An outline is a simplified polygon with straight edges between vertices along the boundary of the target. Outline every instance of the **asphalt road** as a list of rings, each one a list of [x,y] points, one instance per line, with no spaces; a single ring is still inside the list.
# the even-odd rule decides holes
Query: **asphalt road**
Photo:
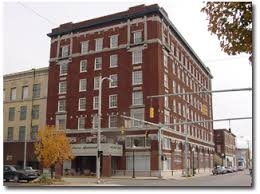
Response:
[[[187,178],[182,180],[170,179],[141,179],[135,178],[137,179],[129,178],[103,178],[101,184],[96,184],[96,178],[65,178],[66,182],[62,183],[59,185],[51,185],[54,186],[71,186],[69,187],[78,186],[96,186],[123,186],[148,187],[154,186],[158,187],[162,186],[173,187],[185,187],[189,186],[194,187],[220,187],[218,186],[225,187],[251,187],[251,177],[249,174],[248,170],[244,170],[246,171],[242,171],[221,175],[209,175],[200,177],[196,177]],[[33,185],[26,183],[15,183],[9,182],[11,183],[4,183],[4,186],[36,186],[38,185]]]

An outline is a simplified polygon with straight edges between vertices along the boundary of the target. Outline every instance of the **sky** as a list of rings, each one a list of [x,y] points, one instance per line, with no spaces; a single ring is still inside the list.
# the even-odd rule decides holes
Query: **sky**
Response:
[[[2,4],[3,14],[2,27],[3,53],[2,51],[3,63],[1,70],[3,74],[7,74],[27,70],[34,68],[47,67],[49,58],[50,48],[50,39],[46,34],[50,32],[52,28],[58,27],[60,24],[70,22],[78,22],[126,10],[130,7],[140,4],[144,4],[148,5],[156,3],[165,9],[170,19],[185,39],[204,63],[205,65],[209,67],[213,76],[212,85],[212,90],[252,87],[252,67],[249,63],[247,55],[228,56],[221,51],[217,37],[210,34],[207,30],[207,25],[206,16],[199,11],[204,5],[203,1],[198,1],[156,0],[158,1],[150,0],[138,1],[134,0],[125,2],[116,0],[117,1],[94,1],[74,2],[64,1],[50,2],[46,1],[36,2],[32,1],[28,2],[24,1],[19,2],[11,1],[7,1]],[[252,92],[247,92],[223,93],[213,94],[213,103],[214,119],[218,119],[234,117],[252,117]],[[238,147],[247,147],[247,140],[250,140],[250,148],[252,141],[252,120],[241,120],[239,121],[231,121],[229,127],[229,122],[224,122],[214,123],[214,128],[227,128],[231,127],[232,132],[237,136],[237,143]]]

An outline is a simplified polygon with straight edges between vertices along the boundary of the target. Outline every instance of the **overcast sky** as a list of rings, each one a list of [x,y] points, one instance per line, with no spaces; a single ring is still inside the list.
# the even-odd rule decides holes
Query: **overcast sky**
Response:
[[[252,66],[248,63],[248,55],[228,56],[221,51],[217,37],[210,34],[207,30],[206,16],[199,11],[204,5],[202,1],[176,1],[178,0],[156,1],[132,1],[123,3],[118,1],[91,2],[89,1],[75,3],[69,2],[58,2],[54,3],[48,2],[5,2],[3,5],[3,44],[3,74],[13,73],[19,71],[28,70],[34,68],[47,67],[49,58],[50,48],[50,38],[45,34],[50,33],[52,28],[58,27],[60,24],[70,22],[77,22],[94,18],[121,11],[125,11],[131,6],[142,4],[151,5],[149,4],[157,3],[166,10],[172,22],[193,49],[205,64],[209,67],[214,78],[212,82],[214,90],[236,88],[252,87]],[[252,117],[252,92],[237,92],[235,93],[229,93],[213,94],[213,102],[214,118],[217,119],[235,117]],[[252,120],[241,120],[239,121],[231,121],[231,128],[233,133],[238,137],[237,141],[239,147],[247,147],[246,140],[252,140]],[[229,128],[229,122],[214,123],[214,128]],[[244,135],[244,139],[239,137]]]

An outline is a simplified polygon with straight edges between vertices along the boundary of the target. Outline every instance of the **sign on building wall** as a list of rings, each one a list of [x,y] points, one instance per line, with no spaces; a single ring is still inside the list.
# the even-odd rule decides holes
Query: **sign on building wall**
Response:
[[[97,152],[97,144],[71,144],[71,146],[72,152],[74,156],[96,156]],[[122,145],[110,144],[101,144],[101,151],[103,151],[103,155],[120,156],[122,156],[123,151],[122,149]]]

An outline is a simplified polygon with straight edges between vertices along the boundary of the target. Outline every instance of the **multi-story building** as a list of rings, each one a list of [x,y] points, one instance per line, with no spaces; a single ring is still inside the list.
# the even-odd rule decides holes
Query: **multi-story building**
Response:
[[[132,173],[133,163],[133,149],[135,154],[135,170],[140,174],[156,175],[160,173],[163,175],[181,172],[185,168],[191,168],[193,163],[198,170],[204,170],[213,166],[213,131],[211,122],[199,123],[188,125],[187,133],[188,137],[187,163],[183,162],[185,153],[184,145],[186,133],[183,125],[163,127],[161,133],[162,145],[159,149],[158,138],[158,127],[145,125],[141,122],[132,121],[131,125],[124,126],[124,119],[119,115],[124,115],[158,124],[166,124],[179,123],[185,120],[191,121],[212,120],[212,100],[211,95],[199,94],[163,97],[150,100],[148,96],[153,95],[211,90],[211,82],[212,76],[210,72],[172,23],[164,9],[155,4],[148,6],[142,5],[131,7],[125,11],[77,23],[65,23],[54,29],[47,35],[51,38],[50,53],[49,78],[47,108],[47,125],[56,125],[58,129],[65,130],[72,143],[72,150],[76,159],[64,162],[63,169],[83,170],[87,169],[95,173],[96,167],[97,145],[97,131],[98,95],[99,83],[102,77],[109,77],[112,81],[104,80],[102,87],[102,106],[101,137],[103,154],[102,161],[102,176],[109,176],[113,173]],[[154,109],[154,117],[149,117],[149,109],[152,105]]]
[[[231,131],[231,129],[227,130],[228,129],[214,129],[214,138],[215,148],[215,152],[222,160],[222,165],[227,166],[236,166],[236,137]]]
[[[4,124],[3,128],[4,130],[4,164],[18,165],[22,167],[25,159],[27,165],[37,168],[39,164],[35,156],[33,143],[35,140],[38,129],[46,125],[47,90],[48,82],[48,68],[41,68],[39,69],[32,69],[32,70],[15,73],[4,75],[4,90],[3,94],[4,108],[3,118]],[[24,151],[26,145],[26,153]]]
[[[237,148],[235,152],[236,153],[236,157],[237,167],[241,168],[239,169],[249,168],[253,165],[251,165],[250,153],[250,149],[248,148]]]

